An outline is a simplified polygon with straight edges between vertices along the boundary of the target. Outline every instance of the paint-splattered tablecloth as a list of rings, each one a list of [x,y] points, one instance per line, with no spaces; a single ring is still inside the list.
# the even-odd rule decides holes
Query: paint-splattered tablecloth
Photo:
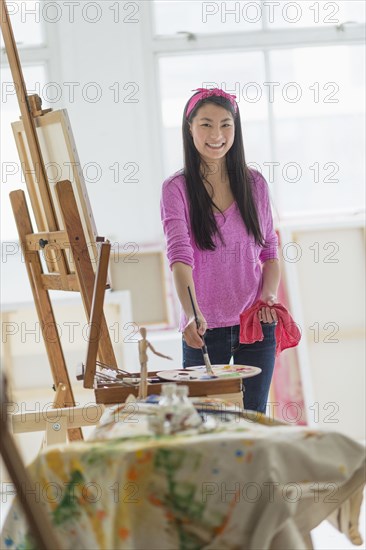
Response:
[[[284,549],[306,548],[308,532],[336,509],[338,519],[346,513],[351,520],[343,521],[348,536],[356,543],[359,506],[354,498],[362,491],[365,452],[362,446],[341,434],[323,431],[311,431],[304,427],[262,425],[236,417],[200,434],[193,431],[176,435],[153,436],[148,433],[141,417],[134,428],[119,419],[112,430],[110,423],[96,430],[91,440],[47,448],[30,466],[29,471],[35,481],[34,491],[51,518],[64,549],[150,549],[230,549]],[[31,548],[30,542],[19,504],[14,501],[2,531],[2,548]]]

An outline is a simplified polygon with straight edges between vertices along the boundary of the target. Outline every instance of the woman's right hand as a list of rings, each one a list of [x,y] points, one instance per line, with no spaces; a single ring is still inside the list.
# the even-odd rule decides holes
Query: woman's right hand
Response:
[[[205,319],[202,314],[198,313],[197,316],[199,324],[199,327],[197,328],[196,322],[194,317],[190,317],[185,328],[183,332],[183,337],[188,346],[195,348],[202,348],[203,344],[202,336],[203,336],[207,329],[207,323]]]

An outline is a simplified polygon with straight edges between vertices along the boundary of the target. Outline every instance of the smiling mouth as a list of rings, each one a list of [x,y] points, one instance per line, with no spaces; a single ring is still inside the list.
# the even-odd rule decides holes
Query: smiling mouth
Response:
[[[216,144],[217,145],[213,144],[206,143],[206,144],[209,148],[218,150],[218,149],[222,148],[225,144],[226,143]]]

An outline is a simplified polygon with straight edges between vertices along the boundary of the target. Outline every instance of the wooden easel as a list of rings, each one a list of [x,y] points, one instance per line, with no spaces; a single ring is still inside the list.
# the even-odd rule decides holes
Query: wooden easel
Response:
[[[10,67],[14,81],[28,148],[33,166],[37,168],[36,188],[26,178],[28,191],[39,232],[34,232],[24,192],[20,190],[10,193],[10,198],[34,300],[56,389],[61,384],[65,385],[64,402],[60,406],[75,406],[75,400],[70,382],[50,297],[49,290],[80,291],[88,322],[90,318],[95,279],[95,275],[89,251],[90,235],[86,236],[71,182],[66,180],[56,183],[58,204],[62,217],[62,226],[56,214],[56,210],[46,172],[35,123],[36,117],[47,115],[51,110],[41,110],[41,99],[37,96],[27,96],[24,79],[5,0],[0,0],[0,23]],[[112,370],[118,368],[103,311],[100,315],[101,334],[98,343],[97,350],[100,361],[109,365]],[[89,216],[88,221],[97,235],[85,187],[82,198]],[[69,440],[82,439],[82,434],[80,428],[68,430]],[[44,273],[41,260],[41,253],[44,253],[49,273]],[[66,252],[71,251],[74,269],[72,269]],[[103,242],[103,238],[96,237],[93,244],[96,249],[96,242]],[[104,283],[103,294],[106,286]]]

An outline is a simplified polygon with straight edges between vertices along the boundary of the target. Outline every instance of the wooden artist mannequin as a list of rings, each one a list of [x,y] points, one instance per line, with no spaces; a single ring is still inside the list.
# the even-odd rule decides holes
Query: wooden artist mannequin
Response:
[[[161,353],[156,351],[152,345],[146,338],[146,328],[141,327],[139,331],[142,337],[142,338],[138,343],[139,355],[139,359],[141,367],[140,382],[139,386],[138,399],[145,399],[147,396],[147,371],[148,373],[147,364],[148,359],[147,352],[148,347],[156,355],[163,358],[167,359],[172,360],[172,358]]]

